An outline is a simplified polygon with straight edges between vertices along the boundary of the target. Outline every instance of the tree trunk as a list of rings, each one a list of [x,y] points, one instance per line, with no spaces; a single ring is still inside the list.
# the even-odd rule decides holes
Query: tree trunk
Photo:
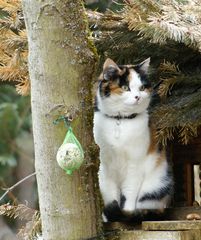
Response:
[[[91,102],[91,81],[93,77],[94,69],[96,61],[96,53],[93,45],[89,42],[88,37],[87,23],[82,1],[67,0],[53,1],[48,0],[40,1],[23,0],[23,8],[28,35],[29,53],[29,71],[31,82],[31,95],[33,128],[35,151],[35,165],[37,176],[40,209],[42,222],[43,239],[48,240],[62,239],[71,240],[83,239],[95,236],[100,232],[100,226],[99,201],[97,201],[97,191],[95,191],[96,181],[94,177],[95,169],[91,163],[90,156],[92,152]],[[74,131],[84,148],[86,161],[79,171],[74,172],[72,176],[68,176],[58,165],[56,161],[56,153],[64,138],[66,130],[63,124],[53,125],[54,116],[49,113],[56,107],[65,102],[66,110],[71,107],[75,110],[79,109],[79,115],[73,123]]]

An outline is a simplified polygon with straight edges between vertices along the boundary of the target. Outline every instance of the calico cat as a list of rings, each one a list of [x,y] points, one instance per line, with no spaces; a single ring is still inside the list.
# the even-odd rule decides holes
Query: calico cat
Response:
[[[105,207],[103,214],[104,221],[125,221],[135,218],[135,216],[148,215],[156,210],[161,212],[169,203],[173,188],[173,180],[169,165],[167,161],[165,151],[158,145],[154,136],[154,130],[149,119],[148,110],[152,93],[151,83],[148,79],[147,74],[150,62],[150,58],[137,65],[118,65],[112,60],[108,58],[103,65],[103,71],[100,76],[96,95],[94,119],[94,134],[95,142],[100,146],[100,155],[99,184]]]

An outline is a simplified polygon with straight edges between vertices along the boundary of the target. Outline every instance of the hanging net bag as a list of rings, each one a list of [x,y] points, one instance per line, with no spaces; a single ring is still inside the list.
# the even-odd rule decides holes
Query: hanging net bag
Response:
[[[63,169],[64,169],[67,174],[71,175],[73,172],[74,171],[80,168],[80,167],[84,161],[84,152],[82,147],[78,140],[74,134],[71,126],[68,126],[68,130],[62,144],[59,148],[57,152],[56,158],[59,166]],[[65,117],[64,120],[67,123]],[[69,125],[69,121],[68,123],[68,124],[65,125]]]

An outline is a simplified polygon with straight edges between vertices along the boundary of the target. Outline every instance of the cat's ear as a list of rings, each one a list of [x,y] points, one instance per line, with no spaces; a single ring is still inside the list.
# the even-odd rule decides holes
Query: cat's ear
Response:
[[[120,69],[118,67],[118,66],[112,59],[108,58],[107,58],[104,63],[103,66],[103,71],[107,68],[111,67]]]
[[[121,71],[118,66],[112,59],[109,58],[108,57],[104,63],[103,68],[103,79],[106,80],[112,80],[116,78],[120,73]]]
[[[139,64],[137,66],[140,72],[144,74],[147,74],[148,72],[148,71],[150,64],[150,57],[148,58]]]

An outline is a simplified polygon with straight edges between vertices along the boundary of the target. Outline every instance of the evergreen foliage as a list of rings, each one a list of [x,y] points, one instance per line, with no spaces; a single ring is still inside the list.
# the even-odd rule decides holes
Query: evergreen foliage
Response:
[[[124,8],[120,14],[110,12],[103,15],[97,14],[93,16],[89,15],[95,41],[102,59],[107,56],[112,58],[120,64],[129,63],[135,64],[151,56],[151,64],[153,68],[150,72],[150,76],[154,86],[156,100],[150,110],[152,117],[152,121],[156,124],[158,141],[166,145],[168,140],[172,140],[176,137],[181,143],[186,144],[192,139],[198,135],[199,129],[201,122],[201,43],[201,7],[198,1],[171,1],[161,0],[157,1],[147,0],[126,1]],[[96,29],[93,28],[93,23],[96,23]],[[157,100],[159,95],[161,101]]]
[[[103,14],[96,12],[88,12],[89,20],[93,34],[93,39],[95,42],[102,60],[107,56],[111,57],[120,64],[129,63],[136,63],[148,57],[151,57],[151,64],[153,67],[150,76],[155,86],[155,90],[162,100],[151,109],[153,121],[157,123],[158,135],[158,140],[165,144],[170,140],[178,133],[178,137],[182,143],[187,144],[192,137],[196,137],[201,123],[201,108],[200,97],[201,79],[200,75],[201,69],[201,8],[199,1],[193,0],[180,1],[172,0],[160,0],[156,1],[150,0],[126,0],[124,6],[119,4],[118,8],[122,7],[121,11],[117,13],[109,11]],[[17,83],[17,91],[21,94],[26,95],[29,91],[29,85],[27,65],[27,43],[20,3],[20,0],[12,0],[10,1],[0,1],[1,17],[1,23],[0,51],[2,53],[0,60],[0,79],[14,81]]]
[[[23,95],[27,95],[29,92],[29,86],[27,64],[27,42],[24,23],[23,22],[21,6],[21,2],[19,0],[3,1],[0,0],[0,79],[1,83],[0,90],[0,161],[0,195],[3,194],[3,188],[7,188],[8,185],[12,185],[16,181],[14,172],[17,165],[18,155],[21,151],[18,146],[17,139],[19,140],[21,136],[24,132],[30,132],[31,127],[30,110],[30,97],[20,97],[16,92],[12,85],[16,85],[17,92]],[[9,194],[9,199],[15,200],[14,194]],[[7,198],[3,200],[7,201]]]
[[[19,231],[17,235],[19,239],[25,239],[30,240],[35,238],[40,232],[41,234],[41,224],[40,215],[38,211],[30,208],[23,204],[15,205],[5,204],[0,206],[0,215],[3,215],[12,218],[19,218],[19,219],[24,221],[26,223],[25,224]]]
[[[121,9],[121,5],[123,2],[123,0],[119,0],[115,1],[111,0],[85,0],[84,2],[86,7],[91,9],[95,11],[95,10],[100,12],[104,12],[108,9],[110,9],[114,11],[117,11]]]
[[[27,64],[27,40],[23,18],[22,13],[21,4],[21,0],[0,0],[0,81],[12,81],[16,85],[16,89],[19,94],[23,95],[27,95],[29,92],[29,82]]]
[[[177,127],[180,129],[181,140],[186,144],[188,140],[187,135],[192,136],[196,135],[197,129],[200,124],[200,85],[201,57],[200,53],[201,49],[201,8],[197,1],[185,1],[184,3],[176,1],[164,1],[141,0],[137,1],[125,1],[127,2],[122,13],[117,15],[110,12],[101,17],[99,15],[96,27],[96,41],[101,56],[107,55],[111,56],[120,63],[133,62],[137,62],[151,55],[153,64],[158,71],[153,71],[152,77],[156,83],[160,82],[158,92],[164,101],[153,111],[154,120],[159,120],[158,127],[161,132],[159,134],[164,142],[172,136]],[[29,87],[26,62],[27,52],[27,42],[22,19],[20,1],[0,1],[1,13],[1,31],[0,48],[1,54],[0,65],[0,74],[1,80],[10,80],[18,82],[18,92],[22,94],[27,94]],[[167,137],[164,135],[167,130]],[[187,128],[184,126],[192,126]]]

